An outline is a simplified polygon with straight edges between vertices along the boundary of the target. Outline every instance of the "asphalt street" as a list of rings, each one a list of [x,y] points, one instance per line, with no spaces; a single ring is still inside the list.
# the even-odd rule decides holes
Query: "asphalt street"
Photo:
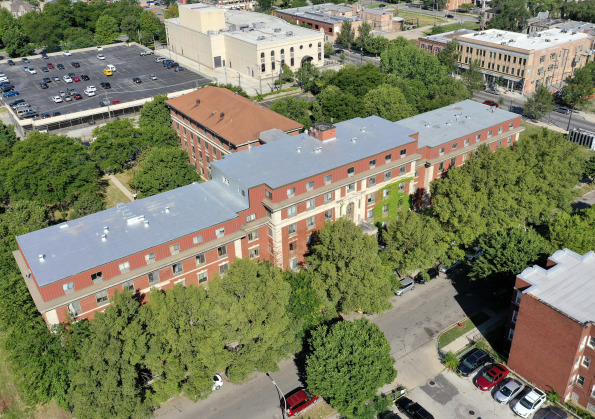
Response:
[[[399,365],[399,359],[416,350],[428,342],[443,329],[479,309],[485,301],[467,288],[458,288],[445,278],[439,278],[425,285],[418,285],[414,290],[399,297],[393,297],[394,308],[381,315],[370,316],[371,320],[377,323],[385,333],[391,345],[393,355]],[[214,418],[262,418],[281,419],[278,394],[271,382],[264,374],[258,373],[242,384],[233,384],[228,382],[218,391],[211,394],[207,400],[194,403],[184,398],[177,398],[165,404],[154,413],[158,418],[199,418],[203,419]],[[280,371],[271,374],[282,391],[286,393],[302,385],[299,380],[297,368],[291,359],[280,363]]]

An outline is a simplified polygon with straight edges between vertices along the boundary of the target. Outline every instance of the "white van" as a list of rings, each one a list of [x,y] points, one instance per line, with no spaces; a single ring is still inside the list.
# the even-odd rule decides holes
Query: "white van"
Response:
[[[111,70],[113,72],[117,71],[116,70],[116,67],[114,65],[108,64],[106,67],[106,69]]]
[[[16,112],[19,117],[33,110],[33,109],[29,107],[25,107],[23,108],[19,108]]]

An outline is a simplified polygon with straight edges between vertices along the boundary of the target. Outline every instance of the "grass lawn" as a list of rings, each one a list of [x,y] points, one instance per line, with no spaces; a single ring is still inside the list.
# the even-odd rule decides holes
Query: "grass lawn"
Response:
[[[462,328],[457,325],[452,327],[441,335],[438,340],[438,349],[442,348],[451,343],[458,338],[462,336],[490,318],[485,312],[480,312],[466,319],[462,323]]]
[[[425,14],[421,13],[402,10],[398,10],[395,12],[395,16],[402,17],[407,21],[411,20],[418,23],[418,27],[422,27],[426,26],[433,25],[435,21],[433,15]],[[443,17],[438,16],[436,19],[436,24],[440,24],[445,22],[448,20]]]
[[[20,418],[28,416],[25,412],[26,408],[25,404],[22,401],[14,384],[14,378],[11,373],[7,364],[6,355],[3,351],[0,350],[0,415],[3,418]]]
[[[126,203],[131,202],[129,198],[118,188],[110,181],[106,189],[105,202],[106,209],[114,207],[120,202]],[[108,179],[104,178],[106,180]]]
[[[529,136],[535,133],[538,133],[544,128],[542,127],[527,121],[522,121],[521,124],[525,129],[524,131],[520,133],[520,139],[525,138],[523,137]]]
[[[301,415],[302,418],[307,419],[325,419],[338,412],[325,402],[320,399],[318,403],[309,409]]]
[[[130,188],[129,184],[133,174],[133,169],[129,169],[125,171],[120,173],[115,174],[115,176],[131,193],[135,192]]]

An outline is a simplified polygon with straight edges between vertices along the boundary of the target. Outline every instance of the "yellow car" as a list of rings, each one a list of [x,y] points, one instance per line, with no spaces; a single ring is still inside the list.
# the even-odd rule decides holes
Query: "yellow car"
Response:
[[[113,74],[112,70],[108,69],[104,69],[103,71],[104,75],[108,76],[112,76]]]

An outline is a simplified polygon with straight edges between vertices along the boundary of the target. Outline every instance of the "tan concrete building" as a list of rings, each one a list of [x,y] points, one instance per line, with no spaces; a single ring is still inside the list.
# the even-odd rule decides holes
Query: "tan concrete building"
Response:
[[[460,66],[464,69],[469,67],[470,63],[477,60],[480,64],[485,79],[489,84],[501,76],[505,82],[505,88],[527,94],[533,92],[539,85],[552,86],[559,86],[568,76],[572,76],[576,69],[583,67],[591,58],[593,45],[593,38],[588,34],[579,32],[556,29],[551,29],[531,35],[492,29],[484,31],[455,37],[459,42],[460,58]]]
[[[316,66],[322,66],[324,62],[323,51],[324,33],[289,24],[281,19],[264,14],[237,10],[231,10],[200,3],[196,4],[179,5],[179,17],[165,20],[168,42],[174,52],[209,68],[227,67],[251,77],[270,77],[278,75],[283,64],[287,64],[292,70],[296,70],[306,62],[310,62]]]

